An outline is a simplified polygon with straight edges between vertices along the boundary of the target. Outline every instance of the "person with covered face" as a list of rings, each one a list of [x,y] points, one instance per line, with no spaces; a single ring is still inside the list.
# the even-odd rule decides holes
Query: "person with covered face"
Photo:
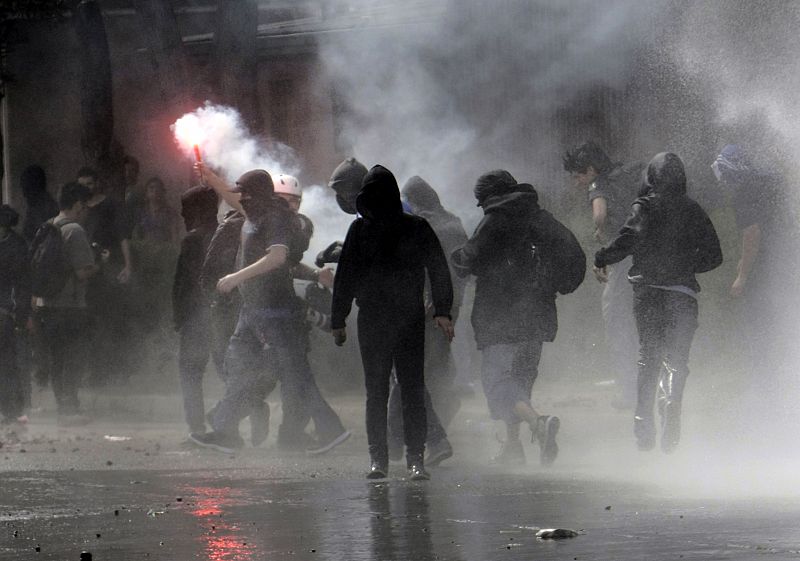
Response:
[[[507,170],[495,170],[478,177],[474,190],[478,205],[483,208],[484,216],[470,239],[451,256],[459,275],[476,275],[476,294],[471,318],[478,349],[482,351],[481,378],[491,417],[506,423],[507,437],[493,462],[503,464],[525,464],[525,456],[520,437],[520,425],[527,422],[532,434],[532,441],[539,441],[541,465],[552,465],[559,451],[556,439],[561,420],[556,416],[540,414],[531,403],[532,388],[537,377],[543,343],[554,340],[557,329],[556,295],[570,293],[580,285],[585,275],[585,256],[574,235],[548,212],[539,206],[537,192],[531,184],[519,184]]]
[[[601,282],[607,282],[607,266],[621,261],[631,254],[633,258],[628,277],[634,289],[634,313],[639,336],[638,393],[634,421],[634,432],[639,449],[644,451],[654,449],[656,438],[653,402],[657,400],[661,420],[661,449],[666,453],[672,452],[679,443],[681,432],[680,420],[683,394],[689,372],[688,363],[691,344],[698,325],[698,294],[700,287],[695,275],[717,268],[723,259],[718,237],[713,225],[704,210],[686,194],[686,176],[683,163],[674,153],[660,153],[651,160],[647,168],[643,193],[634,203],[630,214],[619,234],[610,244],[596,252],[594,260],[594,273]]]
[[[452,420],[460,407],[461,402],[453,387],[456,376],[456,370],[449,342],[438,333],[431,322],[427,322],[425,332],[426,409],[428,421],[426,449],[428,453],[425,462],[428,467],[435,466],[452,456],[453,452],[445,428]],[[421,177],[413,176],[403,186],[401,194],[412,214],[422,217],[430,224],[441,244],[446,257],[466,242],[467,236],[460,219],[444,209],[436,191]],[[403,432],[400,387],[393,383],[389,400],[389,444],[390,456],[402,457]],[[451,266],[451,274],[454,296],[451,315],[455,324],[463,298],[466,280],[455,276]],[[433,313],[430,288],[426,286],[425,301],[427,314]]]
[[[742,146],[730,144],[724,147],[711,166],[720,184],[729,195],[739,233],[739,258],[735,276],[731,282],[729,292],[737,309],[740,343],[747,363],[746,368],[764,374],[758,377],[758,393],[763,393],[765,380],[777,380],[779,372],[787,371],[786,355],[796,336],[786,330],[797,322],[790,314],[795,314],[796,304],[800,303],[795,283],[786,281],[797,277],[798,226],[795,214],[787,199],[785,180],[775,167],[755,163]],[[769,397],[770,408],[775,402]],[[793,374],[790,366],[787,373]]]
[[[205,434],[191,434],[190,439],[198,445],[229,453],[244,446],[238,431],[239,421],[248,414],[251,403],[251,395],[265,372],[277,374],[281,382],[284,417],[278,433],[301,430],[310,410],[322,407],[315,395],[307,393],[307,381],[310,371],[306,354],[307,347],[297,342],[307,341],[307,328],[304,309],[294,291],[291,267],[300,237],[297,218],[286,201],[276,195],[271,176],[265,170],[252,170],[242,175],[232,188],[200,162],[197,167],[202,178],[231,206],[242,213],[245,218],[241,231],[241,243],[237,257],[237,271],[220,278],[216,289],[225,294],[238,288],[243,299],[237,325],[226,353],[226,389],[224,397],[217,406],[212,423],[213,431]],[[328,425],[318,428],[322,438],[324,429],[336,432],[336,417]]]
[[[388,473],[387,414],[391,370],[393,366],[401,389],[405,440],[409,478],[417,480],[430,478],[424,467],[426,424],[424,369],[424,354],[426,314],[424,300],[426,271],[429,278],[433,305],[433,321],[450,341],[453,337],[453,326],[450,315],[453,293],[447,261],[435,233],[426,220],[403,212],[399,188],[393,174],[378,164],[368,171],[356,200],[356,207],[360,216],[351,224],[344,242],[334,283],[331,327],[335,342],[340,346],[346,341],[345,321],[355,299],[358,305],[358,334],[367,391],[366,413],[370,466],[367,477],[371,479],[385,478]]]

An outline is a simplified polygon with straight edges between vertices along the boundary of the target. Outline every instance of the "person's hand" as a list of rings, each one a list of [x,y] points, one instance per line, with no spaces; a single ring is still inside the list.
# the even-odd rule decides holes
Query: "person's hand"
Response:
[[[746,281],[743,277],[737,276],[732,285],[729,292],[731,297],[736,298],[741,298],[744,293]]]
[[[442,331],[447,338],[449,343],[454,339],[454,327],[453,323],[451,319],[445,316],[435,316],[434,321],[435,325]]]
[[[232,291],[239,285],[239,279],[236,273],[226,275],[219,280],[216,286],[217,290],[218,291],[224,294],[230,293]]]
[[[592,269],[594,274],[597,281],[603,283],[608,283],[608,274],[606,266],[602,267],[593,266]]]
[[[593,233],[593,236],[596,241],[602,244],[605,244],[606,240],[606,236],[601,228],[596,228]]]
[[[343,346],[347,339],[346,328],[339,328],[335,329],[332,329],[331,333],[332,333],[334,339],[334,343],[339,347]]]
[[[335,275],[334,271],[330,268],[325,267],[317,270],[317,281],[324,287],[329,289],[333,289],[334,279]]]
[[[129,282],[131,275],[131,271],[129,267],[124,267],[120,272],[117,277],[118,282],[122,284],[126,284]],[[101,257],[102,260],[102,254]]]

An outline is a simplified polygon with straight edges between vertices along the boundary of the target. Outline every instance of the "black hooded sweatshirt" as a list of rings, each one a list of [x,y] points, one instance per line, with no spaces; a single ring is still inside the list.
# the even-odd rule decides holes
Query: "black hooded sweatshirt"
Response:
[[[403,187],[402,192],[415,214],[425,219],[430,225],[436,234],[448,260],[453,251],[466,243],[468,237],[460,219],[456,216],[444,209],[436,192],[426,181],[418,176],[412,176]],[[451,264],[451,275],[454,292],[454,302],[453,315],[455,316],[462,303],[466,283],[466,279],[457,276]]]
[[[540,208],[536,191],[529,183],[503,187],[481,201],[485,215],[468,242],[453,254],[453,261],[460,275],[474,274],[477,278],[475,299],[471,318],[478,349],[498,344],[509,344],[533,340],[554,341],[558,325],[555,301],[557,292],[564,294],[574,291],[581,283],[585,275],[586,257],[573,234],[547,211]],[[551,273],[546,283],[535,284],[519,263],[530,243],[534,244]]]
[[[434,231],[425,219],[403,213],[398,185],[392,173],[382,166],[374,166],[365,177],[356,204],[360,216],[352,223],[345,240],[335,279],[332,312],[332,329],[343,328],[355,297],[361,314],[394,318],[398,322],[415,321],[425,315],[423,297],[426,269],[430,280],[435,316],[450,316],[453,292],[447,261]]]
[[[718,237],[712,223],[703,209],[686,195],[686,177],[683,163],[677,155],[670,153],[660,153],[650,161],[646,174],[646,189],[647,195],[637,198],[632,207],[632,212],[622,228],[618,237],[607,247],[599,250],[595,256],[595,266],[602,267],[619,262],[629,255],[633,254],[633,265],[628,274],[629,280],[636,285],[667,286],[684,286],[698,293],[701,289],[694,275],[712,270],[722,264],[723,258]]]

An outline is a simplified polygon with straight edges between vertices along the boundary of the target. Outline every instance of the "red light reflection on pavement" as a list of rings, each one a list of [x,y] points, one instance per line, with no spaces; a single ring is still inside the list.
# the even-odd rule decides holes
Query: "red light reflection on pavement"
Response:
[[[188,486],[185,492],[195,497],[194,504],[189,513],[197,518],[203,530],[201,536],[209,561],[246,561],[256,558],[256,548],[241,531],[239,526],[226,522],[224,516],[226,507],[243,503],[239,498],[243,495],[242,491],[224,487]]]

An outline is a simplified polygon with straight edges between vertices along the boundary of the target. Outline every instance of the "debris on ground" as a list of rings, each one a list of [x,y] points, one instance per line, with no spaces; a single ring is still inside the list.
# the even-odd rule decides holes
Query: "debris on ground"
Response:
[[[573,538],[579,535],[577,531],[570,529],[556,528],[558,529],[540,529],[536,534],[536,538],[544,540],[548,540],[552,539],[555,540]]]

